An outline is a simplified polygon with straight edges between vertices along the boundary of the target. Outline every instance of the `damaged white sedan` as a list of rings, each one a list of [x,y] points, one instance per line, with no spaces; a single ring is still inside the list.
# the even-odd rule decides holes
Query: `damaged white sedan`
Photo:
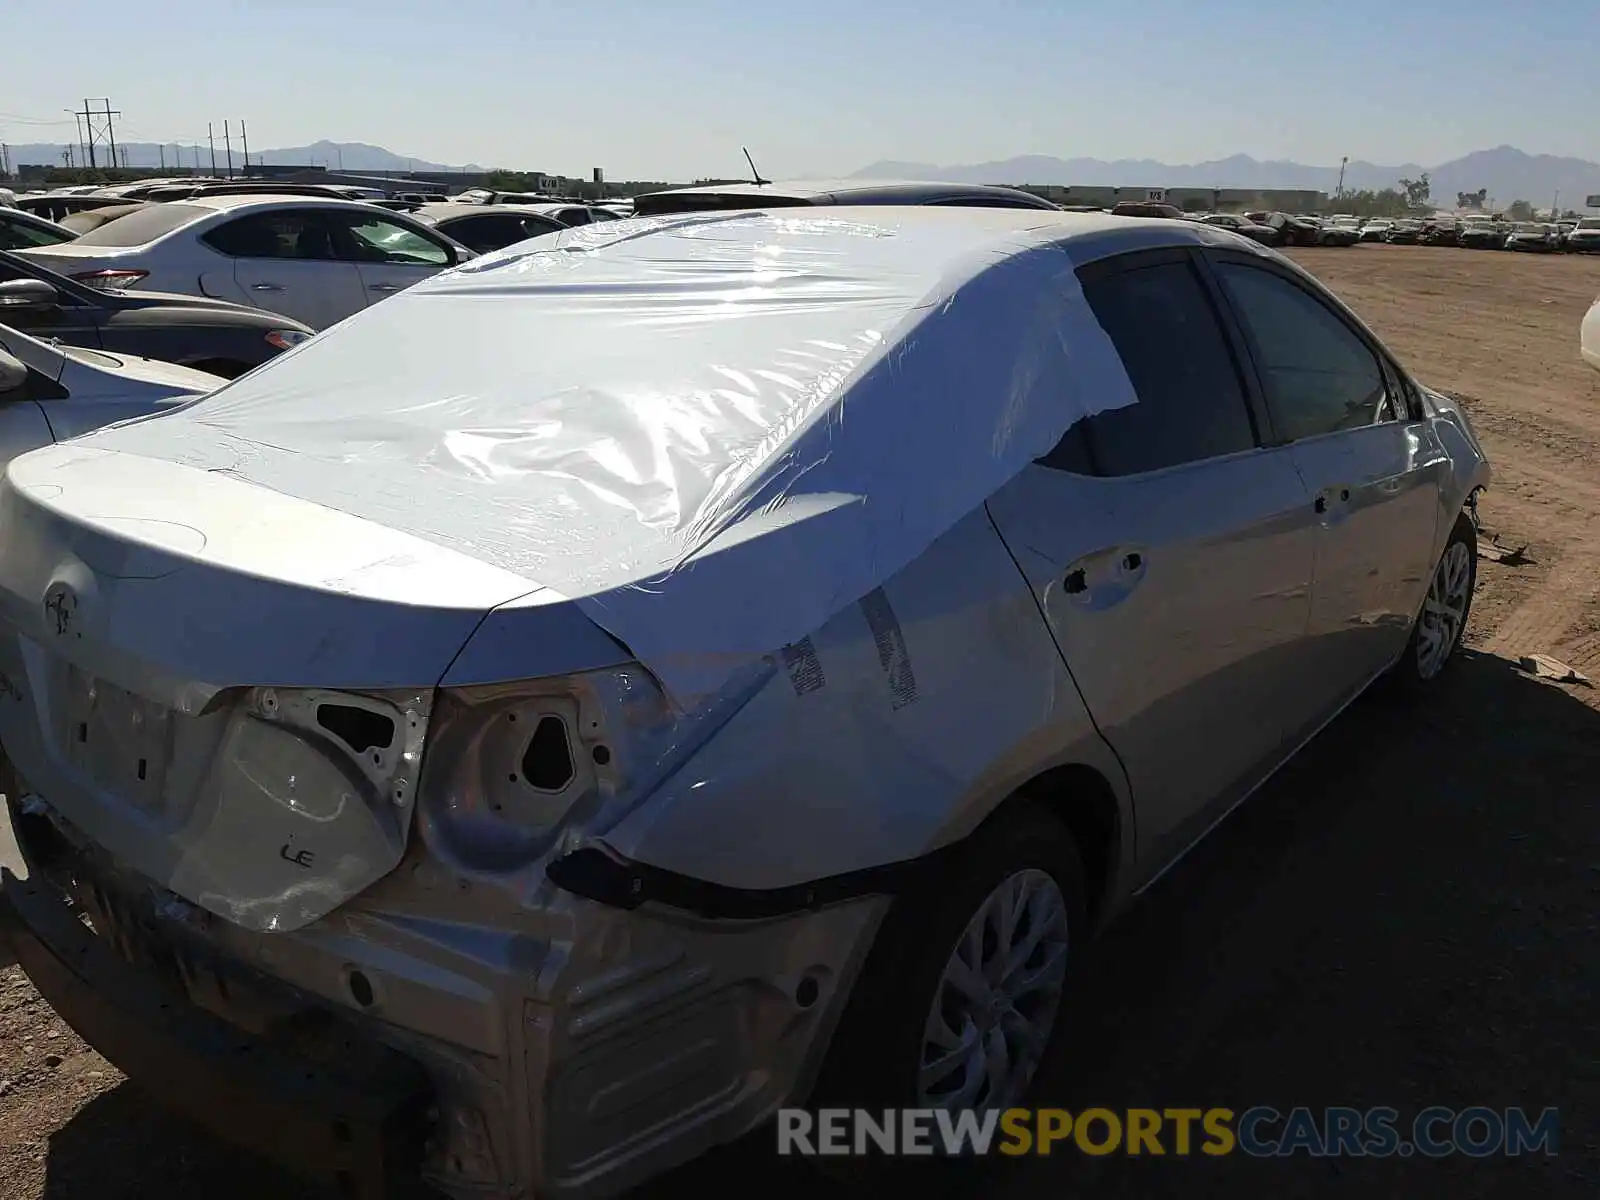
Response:
[[[195,403],[18,458],[0,490],[0,730],[28,881],[4,880],[20,961],[62,1016],[127,1072],[242,1142],[373,1197],[417,1175],[452,1196],[607,1196],[805,1102],[988,1109],[1022,1097],[1054,1032],[1066,962],[1087,936],[1380,675],[1425,687],[1457,650],[1474,587],[1475,501],[1489,468],[1462,409],[1416,382],[1354,315],[1293,264],[1237,236],[1201,224],[1034,211],[876,208],[622,220],[516,246],[423,282]]]

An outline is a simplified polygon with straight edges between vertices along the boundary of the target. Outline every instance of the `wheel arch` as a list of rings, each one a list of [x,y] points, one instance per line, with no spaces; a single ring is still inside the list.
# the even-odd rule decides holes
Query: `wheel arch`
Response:
[[[1059,820],[1073,836],[1083,865],[1087,907],[1091,922],[1098,925],[1111,909],[1131,866],[1133,847],[1131,821],[1111,781],[1097,767],[1075,762],[1050,767],[1026,781],[995,809],[987,821],[1016,804],[1030,804]]]

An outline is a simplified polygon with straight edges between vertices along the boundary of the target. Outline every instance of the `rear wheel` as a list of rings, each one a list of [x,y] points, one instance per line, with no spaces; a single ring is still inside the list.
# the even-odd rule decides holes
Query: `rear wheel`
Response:
[[[849,1000],[812,1101],[812,1107],[1000,1110],[1022,1104],[1057,1030],[1070,956],[1085,937],[1086,911],[1082,866],[1076,844],[1064,825],[1039,807],[1019,801],[981,826],[945,873],[895,900]],[[819,1161],[819,1165],[863,1183],[912,1169],[904,1159]]]

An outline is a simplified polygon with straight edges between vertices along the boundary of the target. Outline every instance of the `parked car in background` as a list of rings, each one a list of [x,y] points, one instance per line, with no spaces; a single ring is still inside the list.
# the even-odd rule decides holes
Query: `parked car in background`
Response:
[[[1580,219],[1566,238],[1564,249],[1575,253],[1600,253],[1600,217],[1586,217]]]
[[[1265,211],[1245,213],[1247,218],[1261,225],[1272,228],[1277,234],[1277,246],[1314,246],[1322,244],[1322,232],[1319,222],[1313,217]]]
[[[111,423],[156,413],[214,390],[225,381],[213,375],[165,362],[41,341],[6,324],[7,310],[0,306],[0,469],[20,454],[67,439]]]
[[[204,197],[257,195],[276,196],[290,195],[371,202],[383,199],[386,194],[380,189],[349,185],[283,182],[255,180],[215,180],[166,185],[149,189],[143,198],[162,203]]]
[[[1167,203],[1148,201],[1123,200],[1116,203],[1110,210],[1112,216],[1151,219],[1185,220],[1188,216],[1180,207]]]
[[[60,222],[71,214],[121,206],[129,202],[124,197],[77,193],[67,194],[55,192],[19,198],[16,206],[23,211],[54,222]]]
[[[1395,222],[1388,218],[1372,218],[1362,224],[1360,230],[1361,240],[1365,242],[1380,242],[1385,240],[1385,236]]]
[[[1395,221],[1385,235],[1385,241],[1390,244],[1413,245],[1419,244],[1423,227],[1422,221],[1412,218],[1402,218]]]
[[[538,202],[516,203],[506,207],[520,207],[569,227],[619,219],[616,214],[594,205]]]
[[[1229,229],[1241,235],[1266,245],[1277,245],[1279,240],[1278,231],[1269,226],[1256,223],[1238,214],[1224,213],[1211,213],[1198,218],[1201,223]]]
[[[478,253],[488,253],[528,239],[559,232],[568,227],[551,217],[521,205],[502,205],[443,203],[420,206],[413,212],[413,217]]]
[[[27,252],[33,259],[92,287],[141,287],[228,300],[288,316],[319,330],[421,279],[473,257],[473,252],[422,222],[360,202],[274,195],[210,195],[151,206],[98,228],[69,243]]]
[[[13,250],[50,246],[73,240],[78,235],[53,221],[35,215],[25,209],[4,207],[0,209],[0,250]]]
[[[1357,245],[1361,240],[1361,225],[1359,219],[1352,216],[1335,216],[1321,221],[1319,241],[1321,245],[1346,247]]]
[[[1059,211],[1055,204],[1025,191],[1005,187],[934,182],[889,183],[846,181],[842,182],[733,184],[671,189],[634,197],[635,216],[655,216],[692,212],[740,210],[821,205],[929,205],[1041,209]]]
[[[1424,221],[1419,234],[1419,242],[1424,245],[1435,246],[1459,246],[1460,225],[1454,219],[1445,217]]]
[[[1552,225],[1538,222],[1518,222],[1513,224],[1505,240],[1505,249],[1509,250],[1540,253],[1553,253],[1560,248],[1559,240]]]
[[[0,875],[17,959],[58,1015],[163,1100],[353,1196],[397,1196],[417,1174],[450,1197],[608,1196],[761,1125],[783,1107],[941,1110],[951,1119],[1026,1104],[1035,1072],[1073,1011],[1069,970],[1099,928],[1378,678],[1425,699],[1457,657],[1475,583],[1475,499],[1489,469],[1462,407],[1417,382],[1344,304],[1280,255],[1192,223],[1053,213],[861,209],[648,224],[541,271],[539,247],[426,282],[192,406],[13,461],[0,494],[0,678],[11,819],[30,876]]]
[[[281,315],[217,300],[148,291],[111,291],[87,287],[19,254],[0,252],[0,322],[38,338],[179,364],[223,378],[234,378],[311,337],[309,327]]]
[[[1591,366],[1600,372],[1600,296],[1588,311],[1581,325],[1580,332],[1580,352],[1583,359]]]
[[[1462,247],[1482,249],[1503,249],[1508,231],[1504,222],[1486,218],[1469,218],[1462,222],[1458,240]]]
[[[121,217],[150,206],[148,201],[136,201],[116,205],[71,213],[64,217],[60,223],[63,227],[79,237],[88,232]]]

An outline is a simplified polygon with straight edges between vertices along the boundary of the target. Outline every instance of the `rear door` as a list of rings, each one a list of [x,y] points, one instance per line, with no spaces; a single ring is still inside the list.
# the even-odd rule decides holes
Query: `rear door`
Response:
[[[264,310],[284,314],[320,330],[365,307],[366,295],[356,265],[341,259],[335,251],[334,230],[316,206],[287,206],[267,209],[252,208],[206,232],[200,240],[232,260],[235,281],[243,302]]]
[[[1079,269],[1086,296],[1128,369],[1139,403],[1077,423],[1054,451],[991,498],[988,510],[1031,585],[1091,714],[1122,762],[1132,785],[1144,862],[1163,862],[1279,761],[1285,738],[1284,704],[1300,686],[1298,651],[1308,618],[1313,529],[1311,500],[1288,453],[1261,446],[1259,413],[1213,288],[1190,251],[1174,249],[1119,256]]]
[[[357,210],[329,210],[328,217],[336,225],[339,252],[356,265],[364,291],[365,303],[371,304],[455,264],[455,253],[444,241],[423,233],[406,224]]]
[[[1257,257],[1215,251],[1208,256],[1243,330],[1277,442],[1286,446],[1313,499],[1316,522],[1313,598],[1307,651],[1313,673],[1336,684],[1327,702],[1340,706],[1389,665],[1402,650],[1431,576],[1442,494],[1451,462],[1397,369],[1368,335],[1313,284],[1290,269]],[[1327,709],[1302,715],[1312,725],[1332,714]]]

